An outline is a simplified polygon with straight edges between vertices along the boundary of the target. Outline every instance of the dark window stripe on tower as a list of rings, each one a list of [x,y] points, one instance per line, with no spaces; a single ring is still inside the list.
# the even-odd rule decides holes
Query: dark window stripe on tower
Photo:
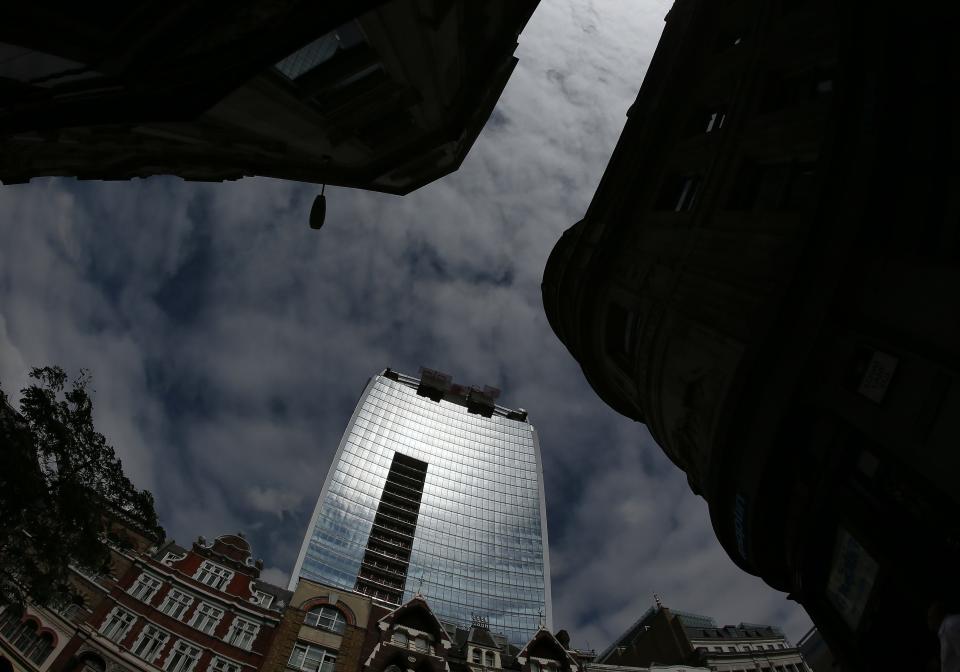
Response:
[[[427,463],[399,453],[395,453],[379,503],[356,582],[356,591],[391,604],[400,605],[403,597],[410,557],[426,475]]]

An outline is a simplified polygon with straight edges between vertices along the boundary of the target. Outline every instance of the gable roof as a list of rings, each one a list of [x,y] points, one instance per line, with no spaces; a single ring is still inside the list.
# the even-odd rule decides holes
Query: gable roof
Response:
[[[557,639],[551,632],[541,625],[532,637],[516,656],[518,658],[528,658],[531,654],[531,650],[540,646],[545,645],[554,649],[559,655],[557,660],[565,661],[570,668],[574,670],[580,669],[577,662],[572,658],[567,650]]]
[[[485,628],[472,625],[468,632],[466,642],[489,648],[499,649],[500,647],[493,638],[488,628]]]
[[[406,603],[398,607],[381,618],[379,622],[392,624],[400,622],[405,615],[412,614],[419,611],[422,617],[427,619],[428,623],[431,627],[434,635],[438,635],[439,639],[449,642],[451,646],[453,642],[448,633],[423,597],[417,594]]]

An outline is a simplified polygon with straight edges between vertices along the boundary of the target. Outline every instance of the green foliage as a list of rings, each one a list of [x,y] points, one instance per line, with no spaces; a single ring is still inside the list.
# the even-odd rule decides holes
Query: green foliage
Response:
[[[69,580],[71,564],[91,574],[107,571],[111,554],[105,542],[110,519],[123,520],[162,540],[164,532],[159,525],[151,493],[137,490],[123,472],[121,463],[103,435],[94,429],[91,400],[86,390],[91,378],[84,372],[68,385],[66,373],[59,367],[32,368],[30,375],[36,382],[22,390],[19,416],[9,405],[0,389],[0,442],[3,458],[0,470],[0,604],[23,604],[27,601],[54,606],[72,597]]]

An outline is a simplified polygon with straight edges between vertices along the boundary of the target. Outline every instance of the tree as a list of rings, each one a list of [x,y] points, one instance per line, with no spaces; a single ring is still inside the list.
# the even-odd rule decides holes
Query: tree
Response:
[[[110,520],[122,519],[163,540],[151,493],[137,490],[123,472],[122,465],[103,435],[94,429],[91,400],[86,390],[91,380],[85,371],[67,386],[67,375],[60,367],[33,368],[29,376],[37,381],[22,390],[19,414],[10,406],[4,393],[0,388],[0,443],[3,457],[0,466],[0,604],[24,604],[28,601],[42,605],[57,606],[71,599],[70,564],[90,573],[105,572],[111,556],[105,540],[110,532]]]

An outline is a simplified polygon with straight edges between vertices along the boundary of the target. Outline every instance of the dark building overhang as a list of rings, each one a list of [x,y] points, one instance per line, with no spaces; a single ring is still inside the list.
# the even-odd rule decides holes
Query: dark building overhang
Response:
[[[257,175],[403,195],[458,169],[490,115],[517,61],[513,54],[519,34],[537,4],[536,0],[484,3],[405,0],[319,3],[302,0],[247,0],[231,7],[229,15],[214,7],[142,2],[109,11],[82,12],[54,0],[41,1],[0,12],[0,97],[0,179],[5,183],[25,182],[36,176],[73,176],[83,179],[122,179],[167,174],[198,181],[222,181]],[[325,61],[312,55],[315,43],[352,25],[366,44],[353,43]],[[320,63],[303,71],[279,73],[279,63],[302,53]]]

